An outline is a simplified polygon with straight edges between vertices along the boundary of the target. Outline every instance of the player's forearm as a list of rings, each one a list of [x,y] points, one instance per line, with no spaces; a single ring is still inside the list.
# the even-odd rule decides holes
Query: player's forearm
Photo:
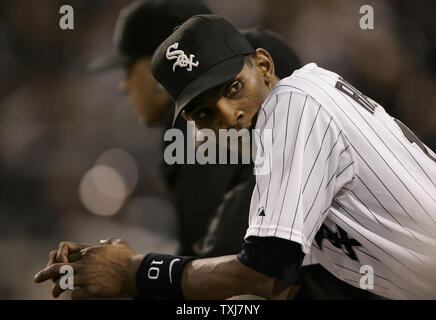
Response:
[[[287,299],[295,291],[293,286],[286,288],[281,282],[274,278],[265,275],[247,267],[238,261],[236,255],[194,260],[185,267],[182,278],[182,288],[183,294],[186,299],[225,299],[235,295],[244,294],[251,294],[260,296],[269,299]]]

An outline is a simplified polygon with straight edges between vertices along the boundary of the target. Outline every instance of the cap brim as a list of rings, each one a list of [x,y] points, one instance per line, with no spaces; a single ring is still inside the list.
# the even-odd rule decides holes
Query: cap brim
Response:
[[[243,69],[245,62],[245,56],[239,55],[219,63],[206,71],[185,87],[179,95],[175,103],[175,112],[173,122],[172,121],[173,126],[183,109],[197,97],[208,90],[220,85],[236,76]]]
[[[87,70],[91,72],[98,72],[126,66],[131,60],[131,58],[119,52],[114,52],[108,56],[102,58],[96,59],[88,64],[87,66]]]

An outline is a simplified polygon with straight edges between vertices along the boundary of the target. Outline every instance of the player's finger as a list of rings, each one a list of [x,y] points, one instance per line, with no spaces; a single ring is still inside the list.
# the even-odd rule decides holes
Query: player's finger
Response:
[[[55,298],[59,297],[60,294],[65,291],[65,290],[61,288],[60,283],[60,282],[58,279],[52,287],[52,296]]]
[[[50,251],[49,255],[49,259],[47,265],[47,267],[55,263],[56,263],[56,258],[57,250],[54,250]]]
[[[68,255],[68,261],[71,263],[75,262],[81,259],[82,257],[82,252],[80,251],[78,252],[76,252],[72,254]]]
[[[59,245],[56,257],[57,262],[64,263],[68,263],[68,255],[75,252],[79,251],[87,247],[92,246],[88,244],[83,244],[72,242],[64,241],[59,244]]]
[[[39,283],[59,276],[61,267],[67,264],[61,263],[56,263],[38,272],[34,277],[34,282]]]
[[[62,288],[60,284],[60,280],[56,280],[58,281],[54,281],[54,285],[52,287],[52,296],[55,298],[59,297],[63,292],[67,290],[68,289],[62,289]],[[72,282],[73,287],[72,288],[72,289],[80,287],[84,282],[84,280],[82,277],[75,275],[74,276]]]
[[[55,262],[56,264],[56,258],[57,250],[52,250],[51,252],[50,250],[49,256],[49,260],[47,264],[47,268],[48,267],[54,264]],[[59,277],[52,278],[53,283],[57,282],[56,281],[60,276],[59,274]]]

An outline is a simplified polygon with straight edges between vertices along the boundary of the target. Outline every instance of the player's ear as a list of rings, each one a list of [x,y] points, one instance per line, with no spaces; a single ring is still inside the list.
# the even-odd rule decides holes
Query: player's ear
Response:
[[[273,60],[269,52],[262,48],[259,48],[256,50],[256,54],[253,58],[252,62],[253,64],[258,70],[263,77],[265,82],[268,87],[269,85],[275,76],[275,69]]]

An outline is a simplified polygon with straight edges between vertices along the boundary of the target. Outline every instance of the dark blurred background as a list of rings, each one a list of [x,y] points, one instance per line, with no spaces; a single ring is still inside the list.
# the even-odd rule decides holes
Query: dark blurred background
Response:
[[[119,71],[96,76],[84,72],[86,63],[111,49],[114,24],[120,9],[128,4],[130,0],[75,0],[68,2],[52,0],[37,1],[17,0],[1,0],[0,5],[0,299],[49,299],[51,284],[35,285],[32,280],[33,274],[47,264],[48,252],[64,239],[91,243],[109,237],[121,237],[129,241],[136,250],[146,252],[151,250],[172,253],[177,246],[176,215],[159,170],[162,162],[162,129],[145,127],[140,124],[127,101],[118,92],[118,83],[124,75]],[[322,67],[337,72],[364,93],[383,105],[391,115],[403,121],[432,149],[436,150],[436,42],[436,1],[285,0],[205,0],[213,11],[224,16],[240,28],[262,25],[283,35],[304,63],[315,62]],[[74,8],[75,30],[60,30],[59,25],[59,7],[68,3]],[[361,30],[359,8],[366,4],[373,6],[375,15],[375,30]]]

